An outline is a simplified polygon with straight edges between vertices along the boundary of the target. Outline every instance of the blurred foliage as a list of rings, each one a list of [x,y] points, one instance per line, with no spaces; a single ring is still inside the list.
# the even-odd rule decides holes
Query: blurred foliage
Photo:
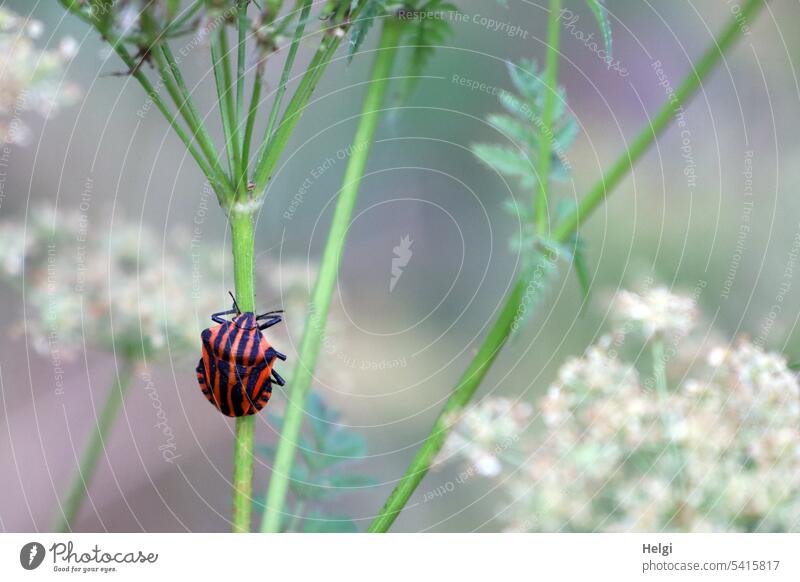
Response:
[[[357,532],[357,526],[349,517],[331,509],[331,504],[343,496],[358,492],[377,483],[373,478],[353,470],[353,465],[359,462],[367,453],[366,441],[362,436],[339,425],[340,413],[327,406],[319,395],[311,393],[306,404],[306,410],[310,423],[310,430],[299,438],[298,450],[300,454],[293,466],[289,485],[292,498],[285,509],[283,531],[321,532]],[[275,457],[275,448],[271,446],[259,446],[258,451],[269,464]],[[278,430],[282,429],[283,419],[278,417],[274,419]],[[257,508],[263,510],[263,503],[257,502]]]

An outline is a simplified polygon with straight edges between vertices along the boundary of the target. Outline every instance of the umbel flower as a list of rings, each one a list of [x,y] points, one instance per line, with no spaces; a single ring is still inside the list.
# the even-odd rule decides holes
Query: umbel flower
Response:
[[[670,387],[666,397],[646,384],[632,362],[624,361],[614,335],[603,337],[582,356],[568,360],[537,407],[543,426],[528,429],[510,442],[501,431],[495,432],[492,415],[470,414],[462,419],[448,448],[472,464],[483,451],[504,450],[490,475],[497,478],[507,497],[507,504],[498,510],[503,527],[517,531],[793,531],[800,529],[800,386],[784,358],[741,337],[734,345],[705,348],[703,365],[691,367],[691,376]],[[638,307],[629,312],[635,322],[657,332],[687,330],[689,306],[670,324],[659,310],[650,310],[654,321],[646,321]],[[659,291],[657,305],[682,305],[681,299]],[[648,304],[649,299],[626,293],[623,300],[627,305]],[[508,409],[501,399],[494,406]]]
[[[145,225],[117,219],[107,229],[98,227],[78,211],[57,211],[48,205],[33,209],[26,221],[8,220],[0,224],[0,242],[7,250],[0,274],[22,288],[28,316],[19,326],[39,352],[48,353],[56,348],[66,356],[85,345],[97,349],[111,349],[151,356],[165,351],[173,355],[199,348],[200,325],[205,324],[207,314],[220,309],[222,263],[216,260],[214,249],[206,249],[191,256],[184,250],[188,245],[177,237],[160,236]],[[206,284],[192,284],[194,279],[203,279]]]
[[[691,331],[697,318],[695,302],[691,297],[674,294],[664,287],[656,287],[641,294],[624,290],[617,294],[614,306],[617,318],[629,327],[637,327],[647,340],[657,335],[672,335],[685,336]]]
[[[67,38],[62,39],[57,49],[41,51],[36,48],[34,41],[42,34],[43,28],[41,22],[23,18],[4,8],[0,8],[0,141],[9,144],[25,144],[29,138],[29,130],[20,117],[27,112],[34,112],[46,117],[55,113],[59,107],[73,103],[80,93],[75,85],[63,81],[64,66],[73,58],[77,51],[75,39]]]

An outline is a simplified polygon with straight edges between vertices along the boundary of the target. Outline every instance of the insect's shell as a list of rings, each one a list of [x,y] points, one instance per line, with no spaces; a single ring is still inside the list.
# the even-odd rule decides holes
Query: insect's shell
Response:
[[[255,414],[267,405],[272,392],[271,371],[276,358],[266,359],[264,354],[271,346],[260,331],[254,313],[246,312],[237,316],[232,320],[203,331],[201,335],[203,344],[202,357],[197,367],[197,377],[203,393],[210,402],[225,415],[233,417]]]

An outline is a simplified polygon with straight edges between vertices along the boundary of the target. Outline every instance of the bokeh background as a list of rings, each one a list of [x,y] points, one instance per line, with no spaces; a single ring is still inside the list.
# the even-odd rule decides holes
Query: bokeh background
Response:
[[[203,399],[193,375],[199,351],[191,342],[207,324],[209,311],[227,309],[233,285],[225,219],[194,163],[135,81],[115,74],[125,69],[94,34],[52,2],[5,1],[2,7],[43,23],[37,47],[55,50],[66,36],[76,39],[78,53],[64,62],[57,81],[75,87],[75,97],[48,118],[23,113],[29,133],[24,143],[8,146],[0,193],[0,219],[9,271],[14,271],[14,251],[35,229],[50,224],[67,231],[53,255],[57,282],[28,271],[1,283],[0,321],[5,341],[0,356],[0,530],[47,531],[121,361],[124,344],[159,329],[151,356],[133,369],[131,387],[74,528],[79,531],[228,531],[233,425]],[[505,61],[544,57],[545,3],[510,0],[508,8],[485,1],[458,1],[466,21],[453,23],[454,35],[436,53],[410,102],[396,105],[381,121],[350,230],[326,344],[313,390],[342,413],[338,423],[364,437],[369,449],[357,469],[374,477],[377,484],[336,499],[336,509],[365,528],[418,446],[498,310],[518,264],[507,243],[517,224],[501,207],[510,194],[524,201],[531,195],[499,177],[469,153],[469,144],[498,139],[484,118],[499,108],[493,94],[460,86],[453,76],[510,89]],[[779,315],[771,317],[800,228],[798,83],[794,64],[800,45],[792,24],[800,15],[797,1],[772,1],[685,111],[691,158],[681,148],[688,136],[672,127],[581,232],[588,243],[593,293],[586,307],[574,276],[564,268],[531,322],[505,349],[478,395],[514,395],[532,403],[542,396],[566,358],[580,354],[606,329],[610,297],[647,280],[690,293],[703,281],[698,303],[704,329],[727,342],[743,334],[759,337],[767,348],[800,360],[798,283],[782,296]],[[568,155],[573,174],[555,189],[566,200],[583,196],[667,97],[652,64],[659,60],[672,86],[676,86],[738,5],[720,0],[661,2],[609,0],[615,57],[627,74],[611,71],[576,36],[563,32],[561,82],[581,130]],[[287,324],[273,343],[292,356],[302,335],[305,302],[341,182],[376,38],[371,33],[365,50],[349,64],[341,57],[328,70],[286,151],[257,224],[260,308],[286,308]],[[475,478],[428,502],[422,496],[452,478],[453,468],[444,467],[429,476],[395,526],[400,531],[495,531],[497,505],[490,483]],[[207,49],[188,55],[187,72],[204,113],[213,106]],[[274,444],[284,393],[276,389],[269,411],[258,416],[258,443]],[[411,260],[390,292],[393,250],[405,236],[413,240]],[[59,321],[77,333],[37,323],[40,307],[58,302]],[[598,36],[595,22],[582,2],[573,2],[579,29]],[[258,457],[255,490],[262,495],[269,481],[270,457]],[[521,27],[513,36],[491,28],[480,16]],[[102,290],[94,294],[65,281],[77,273]],[[281,58],[269,62],[268,79],[274,84],[280,70]],[[212,128],[219,144],[222,136],[214,115]],[[303,48],[299,59],[309,59],[311,45]]]

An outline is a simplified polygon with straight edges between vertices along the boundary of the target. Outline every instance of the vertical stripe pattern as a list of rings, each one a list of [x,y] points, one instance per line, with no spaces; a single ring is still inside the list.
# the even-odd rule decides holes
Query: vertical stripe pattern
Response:
[[[235,417],[255,414],[266,406],[272,394],[272,369],[276,359],[274,355],[267,361],[266,354],[271,346],[259,329],[255,314],[250,311],[238,315],[229,321],[203,331],[201,335],[202,341],[202,356],[196,369],[198,382],[204,395],[219,411],[228,416]]]

